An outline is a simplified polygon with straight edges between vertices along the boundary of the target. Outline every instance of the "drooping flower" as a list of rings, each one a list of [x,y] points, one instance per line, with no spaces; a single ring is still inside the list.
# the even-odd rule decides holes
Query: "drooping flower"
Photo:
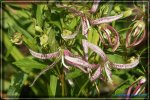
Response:
[[[117,31],[111,26],[107,24],[103,24],[99,26],[99,33],[100,39],[103,44],[107,46],[111,46],[113,48],[112,51],[115,51],[118,47],[120,43],[119,40],[119,35]]]
[[[127,93],[126,100],[130,100],[128,99],[132,96],[134,96],[138,95],[139,92],[143,90],[144,87],[142,87],[146,81],[146,78],[143,76],[140,77],[128,88]],[[134,87],[135,86],[136,86],[134,90],[132,92],[132,90]],[[135,84],[138,83],[137,85]]]
[[[127,32],[126,37],[126,47],[129,48],[133,47],[141,43],[143,40],[146,34],[145,28],[145,24],[143,20],[138,20],[136,21],[135,22],[135,23],[131,29]]]

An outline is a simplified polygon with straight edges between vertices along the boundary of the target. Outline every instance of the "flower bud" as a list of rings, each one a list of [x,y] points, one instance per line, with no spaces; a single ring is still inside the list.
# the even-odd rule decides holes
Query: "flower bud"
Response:
[[[23,38],[21,33],[18,32],[14,33],[14,34],[11,38],[11,42],[17,45],[21,45],[22,44],[22,40]]]
[[[116,5],[114,8],[115,11],[117,12],[121,12],[120,5]]]
[[[46,47],[48,43],[48,35],[47,34],[43,34],[40,38],[40,42],[41,46]]]
[[[39,26],[35,26],[35,29],[36,31],[41,33],[42,32],[43,32],[42,28]]]
[[[142,77],[140,81],[140,84],[142,84],[146,82],[146,78],[144,77]]]
[[[123,13],[123,18],[128,17],[131,15],[132,15],[132,9],[129,9]]]

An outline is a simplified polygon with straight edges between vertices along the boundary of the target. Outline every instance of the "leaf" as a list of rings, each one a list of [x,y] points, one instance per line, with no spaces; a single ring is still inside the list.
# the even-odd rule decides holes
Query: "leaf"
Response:
[[[50,96],[55,96],[57,87],[57,77],[53,75],[51,75],[50,78],[50,87],[49,88]]]
[[[24,57],[21,53],[16,47],[12,45],[7,34],[5,32],[4,35],[4,40],[3,38],[4,42],[5,45],[7,49],[8,50],[10,51],[7,51],[8,56],[10,52],[11,55],[16,61],[24,58]],[[6,54],[6,56],[7,56],[7,55]]]
[[[27,73],[31,72],[33,68],[36,69],[42,69],[46,67],[46,65],[39,62],[31,58],[27,57],[27,58],[22,59],[12,63],[15,65],[23,71]]]
[[[13,78],[11,81],[11,84],[8,90],[7,94],[11,99],[11,97],[16,98],[20,95],[21,92],[20,92],[24,82],[27,78],[27,75],[22,72],[18,72]]]
[[[42,20],[43,16],[43,9],[45,5],[39,4],[41,5],[37,5],[36,15],[37,23],[40,27],[41,26],[43,25],[43,18]]]
[[[99,40],[99,35],[96,29],[93,29],[93,33],[92,42],[93,44],[97,45],[97,44]]]
[[[125,62],[122,56],[117,54],[107,54],[107,56],[109,59],[111,61],[115,63],[125,63]]]
[[[48,44],[50,48],[50,52],[56,52],[58,49],[58,43],[56,39],[56,31],[52,29],[49,28],[47,32],[48,32],[48,36],[50,38],[48,40]]]
[[[75,69],[75,71],[67,73],[65,78],[66,80],[69,79],[73,79],[82,75],[81,71],[79,69]]]
[[[62,27],[59,21],[52,21],[52,20],[48,23],[58,27],[62,32]]]
[[[81,87],[78,93],[78,95],[79,97],[82,91],[83,94],[85,90],[84,90],[87,85],[88,85],[89,81],[88,79],[86,82],[85,80],[85,82]],[[86,93],[86,95],[87,95],[87,94]]]
[[[23,28],[16,24],[14,24],[14,28],[19,32],[24,35],[24,36],[32,41],[33,39],[33,37],[24,29]]]

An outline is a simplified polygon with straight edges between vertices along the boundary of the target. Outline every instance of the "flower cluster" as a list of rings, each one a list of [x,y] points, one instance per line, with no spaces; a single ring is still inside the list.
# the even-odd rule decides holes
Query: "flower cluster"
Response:
[[[80,29],[82,30],[82,36],[83,34],[86,38],[82,40],[82,44],[84,53],[84,57],[75,55],[70,51],[68,49],[64,49],[60,48],[59,51],[52,53],[48,54],[38,53],[30,49],[31,50],[29,50],[32,55],[33,56],[40,59],[44,59],[57,58],[57,60],[53,63],[41,71],[41,72],[35,79],[32,85],[33,85],[36,80],[37,80],[39,76],[49,69],[54,67],[55,66],[57,62],[61,60],[62,63],[65,68],[65,72],[66,74],[66,70],[70,71],[70,66],[73,66],[79,69],[84,73],[85,73],[89,74],[89,78],[91,81],[95,81],[97,79],[104,79],[100,76],[105,72],[107,76],[107,79],[108,83],[113,84],[113,81],[111,77],[112,74],[111,71],[112,68],[119,69],[128,69],[136,67],[139,64],[140,56],[138,55],[134,58],[132,62],[125,64],[121,64],[115,63],[109,60],[105,52],[98,46],[92,43],[91,43],[87,40],[88,34],[89,29],[92,27],[97,27],[100,41],[104,46],[111,47],[113,52],[115,52],[118,48],[120,44],[120,38],[119,34],[116,29],[112,27],[109,23],[110,23],[119,19],[123,18],[124,14],[120,14],[118,15],[105,17],[94,19],[87,15],[96,13],[97,10],[100,2],[100,0],[94,0],[94,2],[91,8],[88,12],[90,14],[87,14],[81,11],[63,4],[56,4],[56,7],[65,9],[67,11],[71,13],[75,16],[80,17],[80,23],[73,34],[71,31],[65,30],[64,29],[64,34],[61,34],[61,37],[65,40],[74,39],[77,35]],[[135,22],[133,26],[128,32],[126,35],[126,48],[130,48],[137,45],[141,43],[145,36],[145,25],[144,21],[142,19],[135,21]],[[89,63],[88,60],[89,56],[88,55],[89,48],[98,55],[99,55],[101,59],[102,59],[100,63]],[[44,36],[40,38],[40,39],[44,39]],[[71,82],[73,80],[67,80]],[[44,43],[46,42],[42,43],[40,44],[46,44]]]

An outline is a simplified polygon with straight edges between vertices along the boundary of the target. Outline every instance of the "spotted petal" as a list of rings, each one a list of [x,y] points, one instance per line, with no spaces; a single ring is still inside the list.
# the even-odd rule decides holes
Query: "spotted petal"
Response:
[[[95,20],[91,20],[90,23],[93,25],[97,25],[103,23],[107,23],[120,19],[123,15],[124,14],[119,14],[121,15],[112,16],[100,18]]]
[[[30,49],[29,50],[30,52],[32,56],[33,56],[40,59],[44,59],[55,58],[59,56],[60,54],[60,52],[49,53],[49,54],[38,53]]]

